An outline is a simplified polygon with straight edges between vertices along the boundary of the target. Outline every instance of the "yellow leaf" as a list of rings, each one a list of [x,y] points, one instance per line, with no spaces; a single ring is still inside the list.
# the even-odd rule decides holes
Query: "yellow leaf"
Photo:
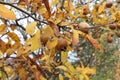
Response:
[[[85,79],[85,80],[89,80],[89,77],[87,75],[83,74]]]
[[[1,4],[0,5],[0,16],[2,16],[4,18],[12,20],[16,20],[16,17],[13,11],[9,10],[8,8]]]
[[[63,64],[67,61],[68,57],[68,52],[66,52],[62,51],[61,54],[61,60]]]
[[[47,55],[46,55],[40,59],[42,61],[47,60],[49,56]]]
[[[3,54],[6,50],[6,43],[2,40],[0,38],[0,50]]]
[[[64,13],[61,11],[62,12],[56,13],[56,17],[57,19],[55,21],[56,24],[60,23],[64,18]]]
[[[19,68],[18,70],[20,79],[23,80],[27,80],[28,76],[28,75],[24,68]]]
[[[79,75],[79,80],[84,80],[84,76],[83,75]]]
[[[78,69],[76,70],[82,74],[95,74],[96,73],[96,69],[94,68],[84,67],[86,68],[82,67],[83,68],[79,67],[75,68]]]
[[[101,5],[100,6],[98,9],[98,12],[100,15],[101,11],[102,13],[106,5],[106,2],[105,2]]]
[[[6,32],[7,28],[5,24],[1,24],[0,27],[0,34],[4,34]]]
[[[73,30],[72,41],[72,45],[75,46],[79,43],[79,35],[77,30]]]
[[[26,32],[31,35],[35,32],[35,28],[37,24],[37,22],[32,22],[26,26]]]
[[[69,11],[71,12],[74,8],[73,3],[72,5],[72,0],[68,0]]]
[[[61,26],[65,26],[71,24],[68,22],[60,22],[59,25]]]
[[[51,4],[50,2],[50,6],[56,5],[55,4],[59,1],[57,0],[52,0]]]
[[[57,68],[61,69],[65,71],[69,70],[66,68],[68,67],[62,66],[58,66]]]
[[[74,67],[72,66],[70,62],[66,62],[65,65],[67,67],[71,74],[74,74],[76,71]]]
[[[40,34],[40,30],[37,30],[36,34],[31,38],[26,41],[26,45],[30,45],[31,52],[32,51],[34,51],[41,47]]]
[[[64,2],[64,7],[66,11],[70,12],[74,9],[74,5],[73,7],[71,0],[68,0]]]
[[[77,67],[76,70],[81,73],[79,77],[81,79],[79,80],[83,80],[84,77],[86,79],[84,80],[89,80],[89,79],[88,75],[93,74],[97,73],[96,72],[96,69],[87,67],[84,68],[83,64],[82,67],[83,68]]]
[[[0,49],[0,58],[3,58],[3,54]]]
[[[48,24],[43,30],[43,34],[49,37],[49,38],[55,35],[54,34],[54,33],[52,29]]]
[[[16,36],[18,35],[13,32],[9,32],[8,35],[10,38],[16,42],[20,42],[20,40],[18,36]]]
[[[7,57],[8,56],[9,56],[13,53],[14,53],[15,50],[12,48],[10,48],[6,50]]]
[[[46,80],[41,74],[40,76],[40,80]]]
[[[71,80],[72,76],[68,73],[64,73],[65,76],[67,77]]]
[[[72,51],[72,47],[71,46],[67,46],[67,51]]]
[[[48,49],[49,48],[50,49],[55,48],[58,42],[58,38],[56,37],[52,38],[54,39],[48,41],[46,45]]]
[[[21,44],[17,52],[17,56],[20,56],[25,53],[23,53],[24,51],[24,49],[22,45]]]
[[[64,80],[62,74],[59,74],[59,80]]]
[[[32,51],[36,50],[41,47],[40,36],[40,30],[37,30],[36,34],[35,35],[32,39],[32,44],[31,49]]]
[[[93,21],[96,25],[97,23],[98,25],[99,21],[97,18],[97,13],[95,9],[93,9],[92,12],[93,17]]]
[[[7,49],[6,52],[7,56],[9,56],[13,53],[19,49],[20,45],[20,44],[21,43],[17,42],[13,44],[12,47]]]
[[[120,20],[120,11],[117,11],[114,16],[116,16],[114,17],[118,20]]]
[[[6,75],[7,73],[9,78],[10,76],[12,80],[16,75],[17,75],[14,70],[11,66],[4,66],[4,71],[5,69]]]
[[[48,19],[49,17],[50,16],[46,13],[48,13],[46,8],[43,4],[42,7],[41,5],[37,12],[41,15],[42,15],[43,18]]]

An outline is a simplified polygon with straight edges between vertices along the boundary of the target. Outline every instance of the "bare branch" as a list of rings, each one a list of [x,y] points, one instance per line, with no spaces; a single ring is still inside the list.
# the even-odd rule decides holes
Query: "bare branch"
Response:
[[[14,5],[10,3],[2,2],[0,2],[0,4],[8,5],[15,8],[16,9],[24,13],[35,20],[36,21],[43,22],[41,23],[47,24],[47,23],[38,19],[34,17],[30,14],[27,12]]]

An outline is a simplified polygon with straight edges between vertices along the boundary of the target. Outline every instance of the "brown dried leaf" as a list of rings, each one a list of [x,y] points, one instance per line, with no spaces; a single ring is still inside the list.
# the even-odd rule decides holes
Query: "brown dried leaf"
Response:
[[[16,36],[18,35],[13,32],[9,32],[8,35],[10,38],[16,42],[20,42],[20,40],[18,36]]]
[[[54,30],[54,32],[56,36],[60,36],[59,28],[58,27],[53,21],[49,20],[48,22],[53,30]]]
[[[18,70],[20,79],[23,80],[27,80],[28,76],[27,71],[23,68],[19,68]]]
[[[1,24],[0,27],[0,34],[4,34],[6,32],[7,28],[5,24]]]
[[[49,1],[47,0],[43,0],[43,4],[44,3],[46,8],[48,12],[49,18],[51,16],[51,12],[49,4]]]
[[[102,48],[98,41],[92,37],[88,35],[86,35],[86,40],[94,47],[99,50],[102,50]]]
[[[0,38],[0,50],[3,54],[6,50],[6,43],[2,40]]]

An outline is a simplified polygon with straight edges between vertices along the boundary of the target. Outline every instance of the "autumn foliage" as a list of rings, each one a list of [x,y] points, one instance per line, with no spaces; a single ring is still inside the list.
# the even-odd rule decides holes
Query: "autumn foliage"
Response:
[[[68,62],[69,53],[70,51],[74,51],[78,49],[79,45],[82,41],[81,42],[81,38],[89,43],[90,46],[96,50],[103,51],[104,49],[102,45],[100,44],[99,39],[100,39],[102,34],[99,34],[99,29],[106,30],[107,34],[106,40],[109,44],[113,42],[113,35],[116,34],[119,38],[120,36],[120,13],[119,9],[118,2],[110,0],[105,1],[103,0],[97,2],[97,0],[86,0],[86,2],[85,2],[81,0],[81,2],[77,2],[74,0],[13,0],[7,1],[9,2],[2,0],[4,1],[0,1],[0,69],[0,79],[8,79],[13,80],[17,79],[24,80],[30,79],[31,80],[33,79],[38,80],[89,80],[89,76],[96,74],[96,70],[95,67],[84,66],[84,65],[81,60],[77,65],[73,65],[69,60]]]

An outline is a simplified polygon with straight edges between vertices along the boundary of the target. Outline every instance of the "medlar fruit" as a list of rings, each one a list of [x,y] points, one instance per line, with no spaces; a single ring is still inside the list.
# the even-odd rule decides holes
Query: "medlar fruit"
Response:
[[[120,32],[119,30],[116,34],[119,38],[120,36]]]
[[[57,51],[58,50],[62,50],[67,47],[68,43],[67,42],[64,38],[60,37],[58,40],[58,44],[56,46]]]
[[[108,35],[107,40],[108,43],[112,43],[113,42],[113,38],[109,36]]]
[[[108,34],[109,37],[113,37],[114,34],[111,30]]]
[[[112,30],[116,29],[117,25],[115,24],[111,24],[110,23],[109,28]]]
[[[108,0],[106,3],[106,7],[109,8],[113,7],[111,6],[113,5],[111,0]]]

